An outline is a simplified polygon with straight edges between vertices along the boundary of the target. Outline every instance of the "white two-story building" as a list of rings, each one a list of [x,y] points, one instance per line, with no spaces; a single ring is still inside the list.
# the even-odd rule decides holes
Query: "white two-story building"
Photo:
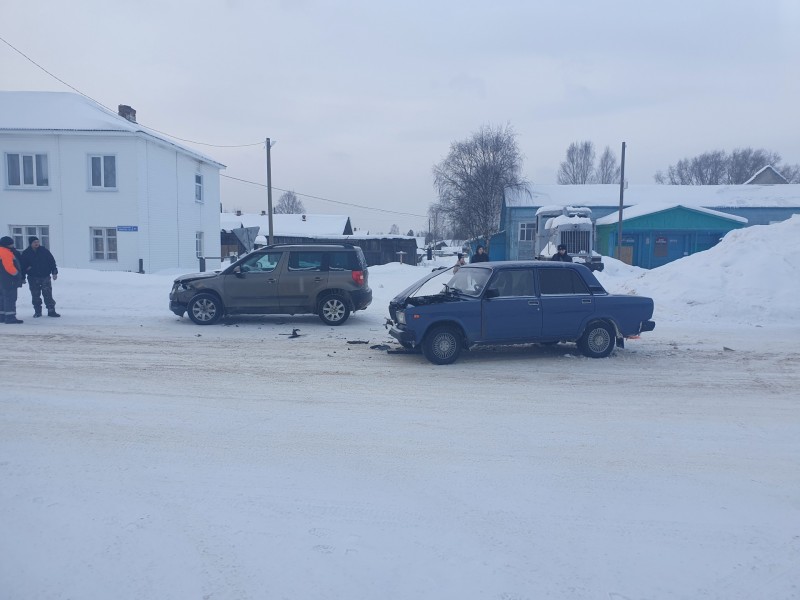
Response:
[[[60,267],[153,272],[165,269],[197,269],[199,256],[220,257],[220,197],[219,172],[225,166],[137,124],[135,111],[123,105],[117,115],[79,94],[54,92],[0,92],[0,150],[2,177],[0,188],[0,234],[13,236],[17,249],[25,249],[28,237],[35,234],[54,254]]]

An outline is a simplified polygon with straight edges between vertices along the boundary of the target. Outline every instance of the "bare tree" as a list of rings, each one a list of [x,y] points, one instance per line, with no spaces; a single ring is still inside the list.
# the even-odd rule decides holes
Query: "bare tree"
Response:
[[[568,148],[566,154],[566,160],[561,163],[558,171],[557,180],[559,184],[586,184],[594,182],[594,172],[595,150],[592,141],[585,141],[583,142],[573,142]]]
[[[407,233],[406,235],[410,237],[415,237],[415,233],[414,233],[413,229],[410,229]]]
[[[389,233],[391,235],[398,235],[400,232],[399,227],[397,224],[393,224],[390,228]]]
[[[783,165],[780,169],[781,175],[788,181],[786,182],[796,184],[800,183],[800,164],[796,164],[794,165]]]
[[[731,154],[718,150],[704,153],[692,158],[686,158],[668,167],[667,172],[658,171],[654,177],[656,183],[675,185],[713,185],[742,184],[748,180],[763,167],[770,165],[780,171],[781,154],[763,149],[755,149],[748,147],[735,149]],[[783,171],[791,172],[791,166],[782,167]],[[792,180],[782,172],[788,181]]]
[[[276,204],[273,208],[274,214],[300,214],[305,212],[305,208],[302,202],[298,199],[296,194],[292,191],[288,191],[283,193]]]
[[[756,149],[748,148],[735,149],[728,158],[727,184],[743,184],[761,169],[768,165],[775,167],[781,162],[781,156],[777,153],[772,152],[762,149]]]
[[[596,183],[605,184],[618,184],[620,181],[620,169],[615,155],[607,145],[600,158],[596,169],[594,178]]]
[[[456,230],[473,239],[484,237],[488,245],[490,235],[498,231],[503,198],[506,190],[526,190],[527,183],[521,175],[522,158],[513,128],[508,124],[504,127],[483,126],[467,140],[452,143],[447,157],[433,168],[434,184],[438,191],[440,209]]]

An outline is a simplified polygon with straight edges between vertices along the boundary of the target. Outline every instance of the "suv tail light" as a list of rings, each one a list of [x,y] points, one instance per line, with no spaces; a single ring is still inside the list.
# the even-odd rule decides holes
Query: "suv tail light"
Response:
[[[363,286],[365,280],[363,271],[352,271],[351,273],[353,281],[359,286]]]

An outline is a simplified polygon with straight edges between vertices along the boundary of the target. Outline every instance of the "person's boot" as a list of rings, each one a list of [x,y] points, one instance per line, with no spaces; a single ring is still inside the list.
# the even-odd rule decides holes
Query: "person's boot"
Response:
[[[19,324],[23,323],[23,321],[16,318],[16,315],[6,315],[5,318],[5,323],[8,324]]]
[[[55,309],[54,308],[52,309],[48,309],[48,317],[60,317],[61,315],[57,313]]]
[[[42,315],[42,311],[41,307],[35,307],[35,311],[33,317],[36,318],[41,317]]]

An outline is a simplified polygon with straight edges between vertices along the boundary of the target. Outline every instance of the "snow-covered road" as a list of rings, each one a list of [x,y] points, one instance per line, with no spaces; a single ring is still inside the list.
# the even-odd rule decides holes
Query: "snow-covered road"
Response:
[[[606,360],[586,359],[569,346],[474,350],[449,367],[435,367],[419,355],[391,354],[373,346],[390,343],[382,322],[389,293],[375,275],[376,303],[344,326],[328,328],[315,317],[241,318],[226,326],[198,327],[165,311],[167,285],[153,283],[152,302],[121,318],[96,297],[92,319],[88,302],[63,303],[62,320],[41,319],[1,330],[6,346],[0,436],[0,587],[3,598],[225,599],[262,598],[470,598],[519,599],[796,598],[800,593],[800,382],[798,329],[665,323]],[[287,337],[298,326],[301,338]]]

